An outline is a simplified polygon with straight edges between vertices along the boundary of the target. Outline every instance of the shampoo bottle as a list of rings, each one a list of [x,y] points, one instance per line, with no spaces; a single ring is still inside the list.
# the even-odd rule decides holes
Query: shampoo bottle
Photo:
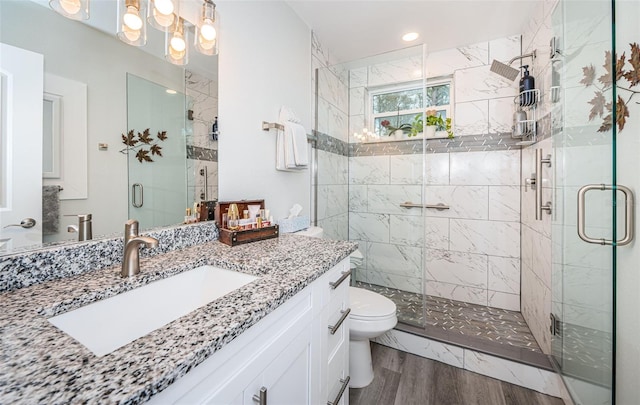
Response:
[[[531,76],[528,70],[529,65],[523,65],[522,68],[524,71],[522,77],[519,82],[520,100],[520,106],[532,106],[535,102],[535,96],[533,91],[527,91],[535,89],[535,80],[533,76]]]

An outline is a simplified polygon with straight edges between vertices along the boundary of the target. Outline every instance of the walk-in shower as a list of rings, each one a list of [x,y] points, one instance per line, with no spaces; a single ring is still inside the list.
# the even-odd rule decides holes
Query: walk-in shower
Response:
[[[519,35],[431,52],[420,46],[329,67],[315,54],[316,92],[316,224],[325,229],[325,237],[357,241],[364,259],[353,275],[354,283],[394,299],[398,309],[398,330],[559,372],[576,403],[634,403],[634,377],[640,358],[637,319],[640,251],[633,243],[617,246],[628,228],[638,226],[627,219],[634,209],[618,190],[623,183],[627,196],[638,190],[640,138],[640,110],[634,73],[639,67],[628,59],[639,56],[640,29],[632,17],[640,14],[638,2],[575,2],[561,1],[540,3],[539,16]],[[530,70],[536,77],[535,138],[525,143],[514,137],[514,111],[519,108],[519,93],[513,61],[531,56]],[[578,196],[584,194],[583,221],[577,222]],[[577,235],[583,234],[604,242],[595,246]],[[615,63],[622,72],[614,81],[609,73]],[[436,131],[428,132],[422,123],[433,123]],[[448,137],[447,119],[454,138]]]

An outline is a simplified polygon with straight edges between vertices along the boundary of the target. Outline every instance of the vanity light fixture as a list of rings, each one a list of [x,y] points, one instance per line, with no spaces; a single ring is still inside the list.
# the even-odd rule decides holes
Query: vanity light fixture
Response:
[[[179,9],[178,11],[179,1],[177,0],[148,0],[148,4],[147,11],[148,9],[147,20],[150,25],[159,30],[165,32],[171,32],[171,30],[175,28],[175,22],[179,15]]]
[[[419,36],[419,34],[415,32],[411,32],[403,35],[402,38],[403,41],[410,42],[416,40]]]
[[[117,37],[125,43],[135,46],[143,46],[147,43],[146,29],[147,23],[158,30],[165,32],[165,59],[176,65],[186,65],[188,61],[189,46],[188,41],[192,24],[180,17],[179,8],[180,0],[117,0]],[[193,45],[197,51],[205,55],[218,55],[218,27],[215,3],[211,0],[202,0],[202,12],[192,31],[194,35]],[[76,20],[89,20],[89,0],[49,0],[49,4],[52,9],[65,17]]]
[[[174,25],[172,32],[167,32],[165,36],[165,59],[170,62],[177,65],[186,65],[188,62],[188,57],[187,36],[188,32],[185,28],[185,21],[179,16]]]
[[[49,4],[52,9],[62,15],[70,19],[77,20],[85,20],[89,19],[89,0],[50,0]]]
[[[117,19],[117,37],[122,41],[128,44],[136,46],[142,46],[146,44],[146,25],[143,16],[145,15],[143,5],[141,0],[118,0]]]
[[[217,30],[215,25],[216,19],[215,3],[210,0],[204,0],[202,7],[202,14],[195,27],[194,38],[194,45],[197,51],[206,55],[214,55],[218,54],[218,47]]]

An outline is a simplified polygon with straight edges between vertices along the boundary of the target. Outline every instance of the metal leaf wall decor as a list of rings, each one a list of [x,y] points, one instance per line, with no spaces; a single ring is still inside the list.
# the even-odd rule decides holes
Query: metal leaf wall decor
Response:
[[[153,162],[152,156],[162,157],[162,148],[157,141],[154,144],[154,139],[150,134],[150,129],[148,128],[141,132],[135,132],[135,130],[130,130],[126,135],[122,133],[122,143],[128,146],[120,151],[123,153],[136,152],[136,158],[140,163],[147,162]],[[166,131],[158,131],[156,136],[157,140],[163,142],[168,138]]]
[[[588,117],[589,121],[599,118],[603,120],[597,132],[605,132],[611,130],[614,124],[622,131],[629,117],[629,104],[640,91],[632,89],[640,84],[640,46],[636,43],[630,43],[631,57],[627,60],[624,52],[619,58],[615,54],[615,72],[613,72],[613,63],[611,51],[605,51],[604,73],[596,79],[596,68],[592,65],[583,67],[583,79],[579,82],[587,87],[592,86],[596,88],[594,98],[588,102],[592,106]],[[607,101],[605,96],[615,83],[619,94],[615,102],[616,112],[615,123],[613,116],[613,101]],[[621,85],[626,80],[628,87]],[[626,69],[629,64],[630,68]]]

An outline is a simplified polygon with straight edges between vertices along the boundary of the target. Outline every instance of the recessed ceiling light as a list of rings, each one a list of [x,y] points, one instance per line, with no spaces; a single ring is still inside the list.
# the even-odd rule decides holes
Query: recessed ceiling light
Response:
[[[404,41],[408,42],[416,40],[419,36],[419,34],[415,32],[411,32],[403,35],[402,38]]]
[[[166,91],[165,89],[166,93],[171,94],[177,94],[177,91],[172,89],[166,89]]]

